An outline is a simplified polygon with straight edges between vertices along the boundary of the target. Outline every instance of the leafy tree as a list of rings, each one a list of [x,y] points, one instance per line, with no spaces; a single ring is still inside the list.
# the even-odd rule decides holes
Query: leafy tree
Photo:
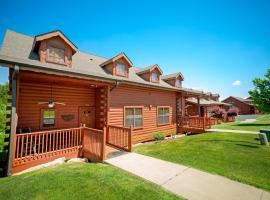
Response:
[[[253,80],[253,83],[255,87],[254,90],[250,91],[249,92],[253,100],[254,106],[259,110],[268,113],[270,113],[270,70],[269,68],[265,76],[267,78],[257,78]]]
[[[2,84],[4,85],[0,85],[0,133],[4,133],[6,121],[6,116],[7,112],[6,110],[8,94],[8,84]]]

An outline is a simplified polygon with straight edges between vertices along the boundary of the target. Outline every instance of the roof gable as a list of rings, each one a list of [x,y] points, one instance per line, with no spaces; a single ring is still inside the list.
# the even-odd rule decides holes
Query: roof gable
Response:
[[[153,64],[155,65],[148,66],[148,67],[137,70],[137,72],[136,72],[138,75],[143,74],[149,72],[151,73],[152,71],[157,70],[161,76],[163,73],[161,69],[158,65],[159,64]]]
[[[72,50],[72,54],[75,54],[77,52],[78,48],[63,34],[60,30],[55,30],[57,31],[54,31],[42,34],[35,36],[33,46],[33,50],[36,52],[38,49],[41,41],[51,39],[49,38],[57,37],[61,38],[71,49]]]
[[[240,97],[230,96],[228,97],[222,101],[222,102],[226,101],[231,98],[237,100],[239,102],[250,105],[251,102],[249,102],[242,98]]]
[[[133,66],[133,64],[130,59],[126,56],[126,54],[122,52],[123,53],[121,53],[110,59],[109,59],[101,64],[99,65],[102,67],[106,66],[107,65],[120,59],[124,59],[127,63],[129,68]]]
[[[168,80],[181,78],[180,79],[182,82],[184,79],[184,77],[181,72],[177,72],[179,73],[176,73],[165,75],[160,78],[163,80]]]

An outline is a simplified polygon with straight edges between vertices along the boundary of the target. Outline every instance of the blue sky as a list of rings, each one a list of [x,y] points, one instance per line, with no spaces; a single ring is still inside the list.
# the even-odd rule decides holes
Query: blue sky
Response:
[[[246,0],[240,1],[210,1],[206,0],[198,1],[189,0],[183,1],[138,1],[106,1],[102,0],[96,1],[23,1],[1,0],[0,40],[1,45],[6,29],[9,29],[34,36],[35,35],[57,29],[61,30],[83,51],[109,58],[121,52],[125,52],[136,66],[143,67],[157,63],[162,67],[164,74],[180,71],[185,76],[184,86],[196,89],[220,93],[223,98],[230,95],[244,97],[248,96],[248,92],[252,87],[252,80],[256,77],[263,77],[270,65],[270,1],[250,1]],[[0,82],[4,82],[8,75],[0,68]]]

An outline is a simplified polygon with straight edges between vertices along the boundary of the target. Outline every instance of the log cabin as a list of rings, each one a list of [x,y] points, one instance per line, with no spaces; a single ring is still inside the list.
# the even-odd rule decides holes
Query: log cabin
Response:
[[[242,115],[246,115],[261,114],[261,112],[254,107],[252,99],[251,97],[245,98],[230,96],[228,97],[221,102],[232,104],[232,108],[237,109],[239,114]]]
[[[186,113],[185,100],[192,97],[199,99],[204,96],[203,92],[182,87],[183,75],[179,72],[164,76],[161,67],[156,63],[144,68],[136,67],[124,52],[109,59],[80,51],[76,45],[62,32],[58,30],[34,36],[34,37],[8,30],[5,35],[0,54],[0,65],[9,68],[9,75],[10,97],[7,101],[11,104],[6,108],[11,112],[6,117],[11,120],[7,123],[8,130],[5,132],[10,136],[5,140],[9,144],[5,147],[8,151],[7,174],[10,175],[39,164],[47,162],[63,156],[67,158],[82,156],[92,161],[101,161],[106,159],[106,145],[126,151],[132,151],[132,145],[141,142],[152,140],[155,133],[159,131],[168,136],[176,133],[193,132],[203,132],[210,124],[209,118],[205,117],[189,118]]]

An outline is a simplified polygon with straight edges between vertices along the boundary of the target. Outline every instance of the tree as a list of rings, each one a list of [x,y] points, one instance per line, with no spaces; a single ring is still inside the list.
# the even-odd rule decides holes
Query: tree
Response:
[[[249,92],[249,93],[251,96],[252,97],[254,106],[260,111],[267,113],[270,113],[270,69],[268,69],[266,74],[265,77],[267,78],[256,78],[253,80],[254,90],[250,91]]]
[[[0,133],[4,133],[5,132],[6,124],[6,116],[7,112],[6,110],[8,94],[8,84],[2,84],[4,85],[0,85]]]

